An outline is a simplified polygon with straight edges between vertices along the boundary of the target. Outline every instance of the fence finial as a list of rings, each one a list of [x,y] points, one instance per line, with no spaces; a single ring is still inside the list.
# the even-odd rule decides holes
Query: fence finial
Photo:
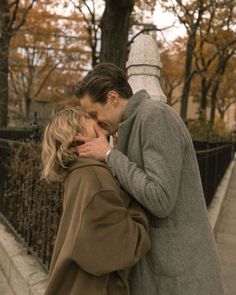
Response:
[[[131,48],[128,61],[127,61],[126,65],[128,72],[129,82],[131,86],[134,93],[144,88],[150,95],[152,99],[156,100],[160,100],[166,102],[167,100],[160,86],[159,80],[160,76],[160,72],[162,65],[160,60],[160,56],[159,49],[155,40],[149,35],[141,34],[136,38],[131,46]]]

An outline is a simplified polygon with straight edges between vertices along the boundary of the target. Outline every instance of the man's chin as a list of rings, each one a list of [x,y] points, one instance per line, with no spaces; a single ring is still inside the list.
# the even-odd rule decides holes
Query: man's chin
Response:
[[[108,136],[112,136],[116,134],[117,132],[117,128],[112,128],[109,130],[106,129],[107,133],[108,131]]]
[[[100,127],[103,133],[106,137],[110,136],[110,132],[109,131],[105,129]]]
[[[104,134],[104,135],[108,137],[108,136],[112,136],[112,135],[116,134],[117,130],[117,129],[112,128],[112,126],[107,126],[109,125],[102,127],[100,124],[99,126],[102,130]]]

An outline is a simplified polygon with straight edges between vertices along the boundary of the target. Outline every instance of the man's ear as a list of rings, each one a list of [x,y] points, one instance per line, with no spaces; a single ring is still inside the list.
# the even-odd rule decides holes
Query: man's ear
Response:
[[[119,103],[119,97],[120,97],[118,93],[116,91],[112,90],[110,90],[107,94],[107,102],[111,103],[114,107],[117,107]]]

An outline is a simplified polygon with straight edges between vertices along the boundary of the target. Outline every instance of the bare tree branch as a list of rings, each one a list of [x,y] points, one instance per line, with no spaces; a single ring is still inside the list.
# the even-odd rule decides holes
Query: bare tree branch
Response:
[[[162,28],[158,28],[155,26],[154,25],[149,28],[144,28],[133,36],[129,42],[128,41],[127,46],[129,46],[133,43],[134,39],[140,35],[141,34],[145,32],[156,31],[163,32],[163,31],[171,28],[175,25],[175,21],[173,24],[167,27]]]
[[[92,18],[94,15],[94,11],[92,12],[89,6],[90,5],[88,5],[86,0],[83,0],[83,2],[89,12]],[[94,3],[92,0],[93,6],[94,9]]]
[[[23,16],[22,17],[20,22],[14,27],[13,28],[13,24],[12,22],[11,27],[12,35],[16,33],[19,29],[22,25],[23,26],[26,20],[26,18],[34,3],[35,2],[37,1],[35,0],[31,0],[31,2],[24,12]]]
[[[76,5],[74,1],[73,0],[69,0],[74,6],[75,8],[79,10],[79,11],[83,17],[84,21],[87,23],[88,27],[91,27],[91,25],[86,15],[81,8],[81,6],[80,5]]]
[[[19,1],[21,0],[17,0],[15,1],[14,2],[14,6],[15,6],[11,15],[11,18],[8,25],[8,31],[12,30],[12,26],[15,21],[16,21],[16,16],[18,11],[19,5]]]
[[[59,62],[55,64],[47,74],[44,79],[43,81],[36,92],[34,93],[36,94],[32,95],[32,98],[39,96],[37,95],[39,94],[46,83],[49,77],[52,73],[57,67],[59,63]]]

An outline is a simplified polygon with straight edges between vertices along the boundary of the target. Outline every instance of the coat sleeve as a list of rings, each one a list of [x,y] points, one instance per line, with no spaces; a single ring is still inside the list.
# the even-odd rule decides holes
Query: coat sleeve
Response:
[[[96,275],[101,275],[115,271],[125,269],[130,267],[137,263],[140,258],[150,249],[150,241],[148,231],[148,221],[143,209],[135,200],[131,201],[127,209],[115,191],[103,191],[98,193],[89,204],[84,211],[80,228],[74,249],[73,258],[79,264],[82,269],[91,274]]]
[[[142,118],[140,134],[140,148],[142,148],[142,154],[144,166],[142,170],[136,163],[130,161],[127,156],[122,153],[118,150],[113,149],[107,160],[108,165],[123,187],[127,191],[135,198],[150,212],[154,215],[160,218],[165,218],[170,214],[175,205],[178,193],[184,154],[184,144],[183,135],[180,130],[183,128],[178,120],[170,110],[164,110],[155,108],[151,110],[149,115]]]

